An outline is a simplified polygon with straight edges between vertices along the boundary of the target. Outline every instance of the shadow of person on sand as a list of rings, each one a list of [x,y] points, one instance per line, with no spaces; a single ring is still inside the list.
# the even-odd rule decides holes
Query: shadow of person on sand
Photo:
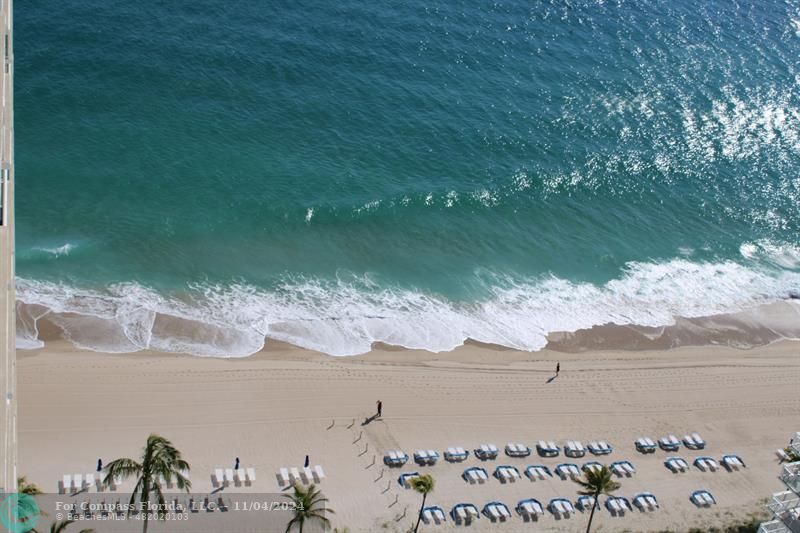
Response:
[[[365,419],[363,423],[360,425],[365,426],[369,424],[380,417],[376,414],[372,416]]]
[[[546,382],[546,384],[548,384],[554,381],[558,376],[557,374],[549,378]]]

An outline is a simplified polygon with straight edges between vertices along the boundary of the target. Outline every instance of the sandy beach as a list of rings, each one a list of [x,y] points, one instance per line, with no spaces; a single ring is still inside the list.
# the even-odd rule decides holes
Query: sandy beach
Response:
[[[558,479],[502,485],[494,479],[475,487],[460,479],[464,467],[481,465],[491,473],[498,464],[509,464],[520,468],[539,463],[553,467],[565,458],[500,459],[482,464],[472,456],[465,463],[389,469],[380,464],[385,450],[443,449],[451,445],[473,449],[483,442],[503,446],[510,441],[534,445],[539,440],[608,440],[616,449],[604,461],[631,459],[638,473],[622,480],[619,494],[630,497],[643,490],[657,495],[661,508],[653,513],[631,512],[617,519],[604,510],[595,515],[596,531],[678,531],[715,525],[762,510],[764,500],[781,487],[774,453],[798,428],[800,364],[800,344],[789,341],[747,350],[718,347],[679,348],[667,351],[601,351],[570,354],[547,351],[528,353],[471,344],[444,355],[380,347],[360,357],[334,358],[275,343],[258,355],[241,359],[218,359],[145,353],[118,355],[81,351],[64,341],[51,341],[43,350],[19,354],[19,472],[53,493],[62,474],[93,471],[97,458],[135,457],[151,431],[171,439],[191,462],[194,491],[212,491],[211,474],[216,467],[231,467],[235,456],[258,471],[258,480],[248,491],[278,492],[276,473],[280,467],[301,466],[306,454],[328,474],[321,486],[336,512],[332,525],[356,531],[406,531],[415,517],[420,498],[395,482],[401,471],[430,471],[438,483],[428,502],[448,510],[459,501],[482,505],[497,499],[513,508],[520,499],[533,497],[545,504],[553,497],[576,498],[576,485]],[[664,468],[665,451],[645,456],[634,451],[633,440],[641,436],[683,435],[693,430],[702,434],[709,446],[703,453],[683,449],[677,454],[689,460],[700,455],[740,454],[748,466],[744,471],[672,474]],[[565,521],[546,514],[535,527],[540,530],[575,531],[585,527],[587,517],[580,513]],[[519,531],[532,528],[515,516],[503,525],[482,518],[471,530]],[[688,501],[692,490],[708,488],[718,499],[718,506],[700,511]],[[363,426],[379,399],[383,401],[383,417]],[[555,362],[561,362],[561,374],[554,378]]]

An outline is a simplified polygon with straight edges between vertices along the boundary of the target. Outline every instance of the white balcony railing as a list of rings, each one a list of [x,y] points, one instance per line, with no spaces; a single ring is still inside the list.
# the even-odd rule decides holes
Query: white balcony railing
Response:
[[[781,520],[771,520],[773,521],[765,522],[761,523],[757,533],[792,533],[784,524]]]
[[[783,491],[785,492],[775,493],[772,497],[772,501],[767,506],[772,513],[777,516],[781,515],[795,509],[800,509],[800,495],[792,491]]]
[[[784,466],[779,477],[782,482],[793,492],[800,494],[800,462],[794,462],[784,465]]]

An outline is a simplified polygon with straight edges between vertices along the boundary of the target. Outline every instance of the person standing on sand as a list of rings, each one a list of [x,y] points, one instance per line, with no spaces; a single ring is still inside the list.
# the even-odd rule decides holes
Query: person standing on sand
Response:
[[[103,467],[102,463],[102,459],[98,459],[97,466],[97,472],[101,472]]]
[[[240,460],[237,456],[235,459],[235,465],[234,469],[237,470],[239,469],[240,464]]]
[[[380,417],[382,416],[382,401],[378,400],[380,401],[377,401],[377,416]]]
[[[556,370],[556,374],[558,377],[560,370],[560,362],[557,362]]]
[[[308,454],[307,456],[306,454],[304,464],[304,468],[308,468],[310,463],[310,459]]]

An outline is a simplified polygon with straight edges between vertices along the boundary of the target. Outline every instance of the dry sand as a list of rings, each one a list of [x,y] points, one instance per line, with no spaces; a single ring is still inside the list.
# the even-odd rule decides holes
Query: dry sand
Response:
[[[438,484],[428,501],[449,510],[457,501],[482,505],[496,499],[513,507],[520,498],[535,497],[545,504],[554,496],[576,499],[575,485],[568,481],[520,482],[502,486],[495,478],[480,487],[466,484],[460,476],[464,468],[480,463],[473,457],[459,465],[441,462],[433,467],[384,468],[381,462],[383,450],[443,449],[453,445],[471,449],[486,441],[502,447],[508,440],[533,445],[539,440],[608,440],[616,449],[607,461],[629,458],[639,470],[631,479],[623,479],[620,494],[629,497],[645,489],[657,495],[662,509],[646,515],[636,511],[615,519],[604,509],[596,515],[597,531],[684,531],[693,526],[711,526],[761,510],[765,499],[781,487],[774,453],[800,426],[800,343],[786,342],[749,350],[708,347],[653,351],[604,351],[569,354],[548,351],[525,353],[472,344],[443,355],[381,347],[362,357],[334,358],[271,342],[271,348],[250,358],[224,360],[145,353],[117,355],[81,351],[60,340],[37,352],[19,353],[19,472],[52,492],[62,474],[94,471],[96,460],[136,455],[151,431],[170,438],[190,461],[195,491],[210,491],[213,468],[232,466],[234,457],[257,469],[258,481],[249,491],[278,492],[276,473],[280,466],[301,466],[306,453],[328,474],[322,486],[336,512],[332,524],[355,531],[406,531],[414,519],[420,498],[395,482],[400,471],[431,471]],[[663,466],[664,452],[643,456],[634,451],[633,440],[640,436],[682,435],[698,430],[710,444],[705,452],[680,451],[680,456],[739,454],[749,466],[741,472],[670,474]],[[559,521],[547,514],[535,528],[541,530],[578,531],[585,527],[586,516]],[[709,488],[720,504],[709,510],[698,510],[687,500],[692,490]],[[518,531],[532,529],[515,516],[506,524],[492,524],[484,517],[470,530]],[[520,467],[540,463],[553,467],[564,459],[512,459],[503,457],[482,465],[491,472],[498,463]],[[385,416],[362,427],[382,399]],[[561,375],[552,380],[556,361],[561,361]]]

